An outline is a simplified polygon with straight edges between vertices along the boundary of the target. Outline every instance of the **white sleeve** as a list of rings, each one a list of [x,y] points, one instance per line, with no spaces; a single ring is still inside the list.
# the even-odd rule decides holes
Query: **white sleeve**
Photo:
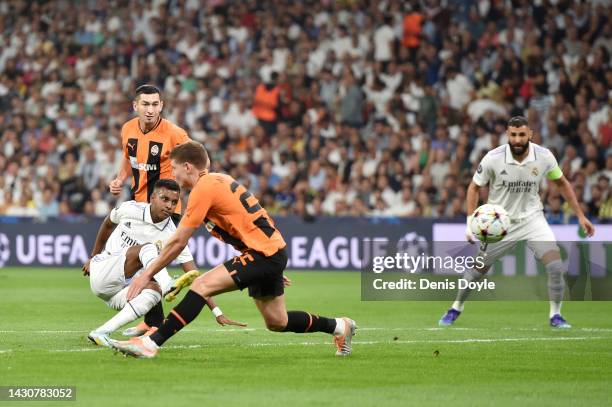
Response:
[[[143,220],[144,211],[140,206],[136,205],[136,201],[125,201],[120,206],[111,210],[109,217],[111,221],[116,224],[120,223],[120,221],[127,218],[137,220]]]
[[[477,170],[474,174],[473,178],[473,182],[478,186],[482,187],[488,184],[492,177],[493,171],[491,160],[488,154],[483,157],[483,158],[478,166]]]
[[[559,167],[556,159],[553,154],[549,150],[545,150],[545,152],[543,155],[543,159],[545,163],[545,174],[547,178],[551,180],[555,180],[562,177],[563,173]]]

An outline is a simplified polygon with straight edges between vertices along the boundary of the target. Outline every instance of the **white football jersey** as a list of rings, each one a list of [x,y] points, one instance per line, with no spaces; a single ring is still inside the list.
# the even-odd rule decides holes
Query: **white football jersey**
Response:
[[[473,178],[473,182],[479,186],[489,185],[488,203],[499,205],[505,208],[512,220],[522,219],[536,212],[544,210],[539,194],[539,189],[541,182],[545,176],[550,180],[555,180],[563,176],[555,158],[549,149],[530,142],[528,155],[521,163],[517,162],[512,155],[510,146],[506,144],[489,151],[482,160]]]
[[[158,223],[154,223],[151,217],[150,204],[133,201],[126,201],[118,207],[111,210],[109,218],[114,223],[118,225],[112,233],[106,243],[105,250],[110,253],[115,253],[124,248],[147,243],[155,243],[159,241],[163,244],[176,232],[176,227],[170,217],[169,217]],[[176,259],[179,265],[194,260],[187,246],[186,246]]]

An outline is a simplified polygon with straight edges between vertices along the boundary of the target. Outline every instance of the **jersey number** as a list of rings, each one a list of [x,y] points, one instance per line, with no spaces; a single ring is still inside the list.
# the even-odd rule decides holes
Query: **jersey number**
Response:
[[[252,197],[251,193],[243,187],[246,190],[239,197],[241,203],[248,213],[253,214],[262,209],[262,207],[256,199],[253,205],[248,204],[248,199]],[[234,181],[231,185],[231,190],[234,194],[241,185],[238,182]]]
[[[254,196],[245,188],[243,186],[244,191],[239,198],[241,203],[246,210],[249,214],[253,214],[262,209],[262,208],[256,198],[255,203],[252,205],[249,204],[248,200]],[[268,220],[264,214],[253,221],[253,224],[259,228],[267,237],[271,237],[275,230],[270,224]],[[241,186],[238,182],[234,181],[231,185],[231,189],[232,193],[236,193]]]

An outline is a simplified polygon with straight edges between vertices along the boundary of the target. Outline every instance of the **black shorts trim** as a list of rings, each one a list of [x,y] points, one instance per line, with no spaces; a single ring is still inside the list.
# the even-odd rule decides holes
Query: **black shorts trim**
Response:
[[[242,290],[248,287],[249,296],[256,298],[265,297],[276,297],[284,294],[283,272],[286,266],[288,258],[285,248],[282,248],[274,254],[267,257],[261,253],[250,249],[227,261],[224,264],[239,289]]]

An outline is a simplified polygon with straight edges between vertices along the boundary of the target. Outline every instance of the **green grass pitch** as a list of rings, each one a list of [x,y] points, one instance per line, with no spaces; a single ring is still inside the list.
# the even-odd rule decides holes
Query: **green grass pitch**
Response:
[[[523,406],[608,405],[612,389],[612,307],[610,302],[573,302],[564,304],[564,315],[575,327],[569,330],[551,330],[547,325],[547,302],[470,302],[455,327],[439,329],[436,322],[449,304],[437,302],[360,302],[359,273],[289,272],[294,284],[287,289],[287,309],[301,309],[327,316],[348,315],[356,320],[360,328],[354,341],[353,354],[347,358],[335,358],[330,335],[318,334],[268,333],[246,293],[230,293],[218,297],[218,303],[230,318],[248,322],[248,329],[220,328],[208,311],[170,341],[155,360],[137,360],[95,347],[86,340],[87,333],[114,314],[90,292],[87,279],[76,269],[4,269],[0,269],[0,385],[76,385],[77,402],[0,402],[0,405],[167,406],[325,405],[344,406],[376,405],[457,406],[519,405]],[[166,314],[175,303],[164,303]]]

